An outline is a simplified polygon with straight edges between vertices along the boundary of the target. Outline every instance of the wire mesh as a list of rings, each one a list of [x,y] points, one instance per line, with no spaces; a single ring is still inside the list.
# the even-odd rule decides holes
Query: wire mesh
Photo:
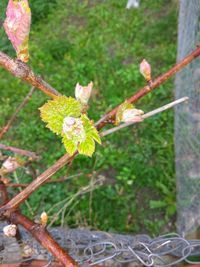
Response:
[[[200,257],[200,240],[187,240],[176,234],[170,234],[152,238],[147,235],[138,235],[134,236],[108,233],[99,231],[79,230],[75,229],[71,230],[67,229],[55,228],[49,230],[52,235],[55,239],[77,262],[81,266],[85,267],[99,264],[103,265],[112,262],[112,266],[133,263],[137,264],[136,266],[158,266],[163,267],[172,266],[184,261],[192,263],[200,264],[200,261],[193,259],[193,262],[189,257],[191,256]],[[53,259],[52,255],[50,254],[35,241],[28,233],[21,229],[20,230],[22,237],[21,241],[18,241],[14,238],[8,238],[4,237],[2,231],[0,234],[0,263],[4,263],[8,264],[29,261],[35,259],[45,259],[50,264]]]

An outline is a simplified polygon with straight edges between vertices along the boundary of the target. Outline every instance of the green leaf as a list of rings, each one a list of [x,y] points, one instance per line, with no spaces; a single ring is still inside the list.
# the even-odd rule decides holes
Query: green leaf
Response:
[[[61,96],[59,96],[54,99],[50,100],[46,103],[40,108],[39,109],[41,113],[41,117],[43,121],[47,123],[47,127],[52,131],[58,135],[62,134],[62,129],[63,121],[65,117],[69,116],[77,118],[81,115],[81,105],[78,101],[71,97]]]
[[[71,157],[77,149],[77,143],[72,140],[71,140],[66,137],[67,136],[63,134],[63,136],[62,141],[64,145],[66,150],[70,155]]]
[[[120,105],[117,111],[116,116],[115,124],[117,125],[121,122],[123,113],[125,110],[134,108],[134,106],[126,101],[124,103]]]
[[[78,145],[78,150],[80,154],[83,154],[91,157],[95,150],[95,143],[93,139],[91,138],[93,137],[87,136],[85,140]]]
[[[85,114],[81,116],[81,119],[83,123],[85,132],[86,132],[86,136],[93,138],[94,140],[100,144],[101,144],[101,141],[100,136],[96,128],[93,124],[91,120],[85,115]]]

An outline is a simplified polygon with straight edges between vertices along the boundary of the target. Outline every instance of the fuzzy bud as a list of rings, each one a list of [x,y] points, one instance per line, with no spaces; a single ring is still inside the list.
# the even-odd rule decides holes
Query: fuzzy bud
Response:
[[[9,157],[8,157],[4,163],[3,162],[2,166],[5,170],[7,173],[8,173],[15,171],[18,167],[19,169],[20,165],[16,159],[17,158]]]
[[[85,139],[85,131],[84,129],[82,120],[78,118],[70,117],[66,117],[64,118],[63,127],[63,133],[66,134],[67,138],[72,140],[72,139],[77,142],[82,141]]]
[[[148,82],[149,81],[151,80],[151,67],[149,63],[148,63],[144,58],[140,64],[140,72]]]
[[[11,225],[8,225],[3,228],[3,232],[6,237],[12,237],[16,236],[17,228],[17,226],[13,224],[9,224]]]
[[[46,226],[46,225],[48,221],[48,216],[46,212],[42,212],[42,214],[40,216],[40,221],[42,225]]]
[[[6,12],[6,19],[3,25],[7,35],[17,53],[17,57],[23,62],[27,62],[29,58],[28,49],[28,42],[30,29],[31,19],[31,12],[29,7],[28,0],[9,0]]]
[[[141,110],[137,109],[127,109],[123,112],[122,117],[122,121],[125,122],[139,122],[143,121],[142,115],[145,113]]]
[[[91,82],[86,86],[82,86],[78,83],[76,84],[75,91],[75,96],[77,100],[81,102],[81,103],[85,105],[87,104],[89,99],[91,95],[93,84],[93,82]]]

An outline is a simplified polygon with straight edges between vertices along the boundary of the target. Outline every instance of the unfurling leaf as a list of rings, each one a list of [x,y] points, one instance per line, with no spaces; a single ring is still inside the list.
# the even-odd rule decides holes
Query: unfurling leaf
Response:
[[[148,82],[151,80],[151,66],[144,58],[140,64],[140,72]]]
[[[76,84],[75,91],[75,95],[76,99],[82,103],[84,105],[86,105],[87,104],[89,99],[91,95],[93,84],[93,82],[91,82],[86,86],[82,86],[78,83]]]
[[[71,155],[73,155],[75,151],[88,156],[92,156],[95,149],[95,141],[101,144],[101,140],[98,132],[93,123],[85,114],[81,114],[81,103],[73,98],[63,96],[59,96],[54,99],[49,101],[40,108],[42,120],[47,123],[47,127],[55,133],[62,136],[62,141],[65,147],[67,152]]]
[[[46,103],[40,108],[41,116],[42,120],[47,123],[47,127],[52,131],[58,135],[61,135],[63,131],[63,127],[64,119],[67,117],[72,117],[76,118],[80,117],[81,113],[81,105],[78,101],[73,98],[64,96],[59,96],[57,97],[56,97],[52,100],[50,100]]]
[[[122,120],[123,114],[125,110],[129,109],[133,109],[134,107],[133,105],[125,101],[124,103],[120,105],[117,111],[116,116],[115,124],[118,125]]]
[[[6,12],[6,18],[4,22],[4,28],[8,37],[10,40],[17,54],[17,58],[24,62],[27,62],[29,58],[28,45],[29,36],[31,21],[31,12],[29,7],[28,0],[9,0],[9,1]]]
[[[141,110],[137,109],[127,109],[123,112],[122,117],[122,122],[139,122],[143,121],[142,115],[145,113]]]

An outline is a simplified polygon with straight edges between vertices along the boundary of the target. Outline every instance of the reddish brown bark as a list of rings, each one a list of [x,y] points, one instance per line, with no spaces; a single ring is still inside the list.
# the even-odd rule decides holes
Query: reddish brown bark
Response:
[[[0,149],[10,151],[14,153],[19,154],[24,156],[29,157],[33,159],[39,159],[40,157],[34,152],[33,152],[26,150],[20,149],[15,147],[9,146],[2,144],[0,144]]]
[[[45,248],[55,256],[59,261],[61,263],[66,267],[76,267],[78,266],[76,262],[60,247],[58,243],[54,240],[46,229],[46,228],[39,224],[36,224],[26,217],[19,213],[20,212],[14,211],[16,212],[7,213],[8,215],[9,220],[13,223],[17,225],[18,224],[22,225],[28,232],[32,234],[35,239]]]
[[[158,87],[174,75],[184,67],[187,65],[200,55],[200,46],[198,46],[192,53],[187,56],[173,67],[165,73],[156,78],[155,80],[151,81],[151,85],[150,86],[148,85],[144,87],[137,92],[132,96],[126,100],[126,101],[130,103],[134,103],[144,96],[152,91]],[[98,121],[96,125],[97,128],[100,129],[106,125],[109,121],[112,121],[119,107],[119,105],[109,112]]]
[[[8,71],[13,75],[18,78],[28,83],[42,91],[47,95],[53,98],[53,97],[61,95],[59,92],[46,82],[39,76],[35,75],[31,68],[28,65],[21,61],[17,59],[14,60],[4,53],[0,51],[0,66],[1,66]]]

